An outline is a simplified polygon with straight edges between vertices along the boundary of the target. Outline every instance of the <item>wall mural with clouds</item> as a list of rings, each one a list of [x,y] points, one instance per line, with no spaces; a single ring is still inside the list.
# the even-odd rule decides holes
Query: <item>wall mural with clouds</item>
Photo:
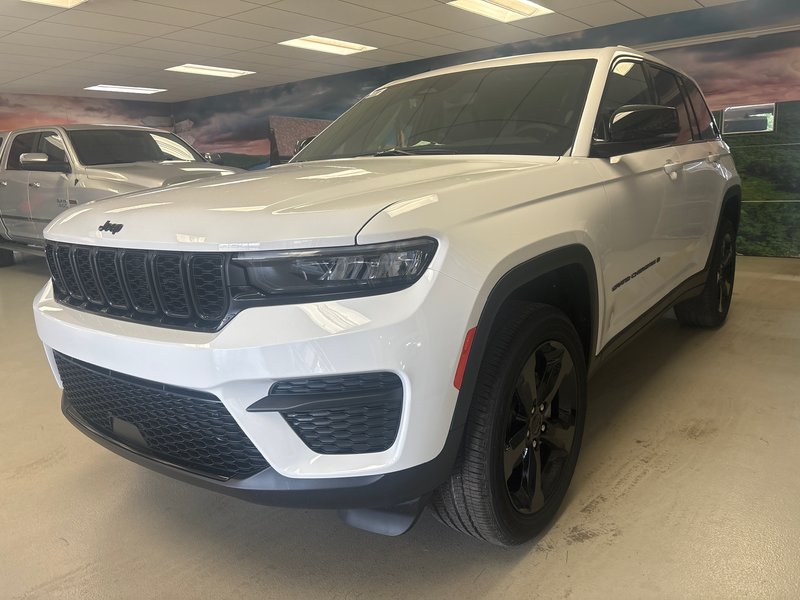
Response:
[[[800,19],[800,0],[747,0],[737,3],[659,16],[561,35],[269,87],[166,105],[150,102],[0,95],[0,130],[46,123],[77,122],[142,123],[159,126],[174,126],[176,131],[201,151],[221,152],[229,164],[247,167],[266,163],[277,154],[289,155],[296,140],[314,134],[366,94],[388,81],[441,67],[471,61],[518,54],[622,44],[633,47],[748,28],[778,27]],[[734,105],[800,100],[800,32],[788,31],[768,35],[673,48],[653,53],[691,75],[698,81],[714,110]],[[800,181],[789,178],[767,193],[761,174],[769,170],[768,162],[800,164],[793,152],[800,147],[800,122],[796,130],[793,118],[782,122],[781,113],[793,114],[791,110],[778,111],[776,134],[763,134],[761,143],[782,149],[764,153],[739,138],[748,136],[730,136],[745,183],[746,203],[740,251],[755,254],[800,256]]]

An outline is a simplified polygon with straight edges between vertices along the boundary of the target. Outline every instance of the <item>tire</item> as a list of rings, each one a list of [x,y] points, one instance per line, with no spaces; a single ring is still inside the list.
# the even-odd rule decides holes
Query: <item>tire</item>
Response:
[[[736,231],[732,222],[724,218],[721,223],[718,238],[715,243],[714,252],[707,282],[701,294],[675,305],[675,313],[679,322],[683,325],[695,327],[713,328],[721,326],[726,320],[731,302],[735,277],[736,255]]]
[[[573,474],[579,453],[586,412],[586,366],[580,339],[571,322],[561,311],[544,304],[520,304],[501,315],[497,321],[502,324],[490,340],[478,376],[461,450],[450,479],[434,492],[431,507],[438,519],[456,530],[500,546],[518,545],[532,539],[550,523],[561,505]]]
[[[12,266],[14,263],[14,254],[12,250],[0,249],[0,268],[5,267]]]

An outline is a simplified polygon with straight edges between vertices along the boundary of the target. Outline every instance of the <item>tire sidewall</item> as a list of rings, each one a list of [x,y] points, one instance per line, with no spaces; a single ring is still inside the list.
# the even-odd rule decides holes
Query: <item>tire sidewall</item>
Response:
[[[529,539],[547,525],[556,514],[566,494],[578,457],[585,423],[586,403],[586,369],[582,346],[572,324],[559,310],[551,309],[526,321],[514,334],[506,351],[507,358],[497,378],[490,403],[492,412],[487,441],[490,445],[487,454],[489,461],[487,468],[489,497],[496,522],[508,543],[520,543]],[[531,355],[539,346],[548,341],[556,341],[564,345],[572,360],[577,378],[576,421],[572,449],[555,488],[542,509],[533,514],[522,514],[515,509],[508,494],[503,467],[506,425],[512,408],[511,399],[518,375]]]

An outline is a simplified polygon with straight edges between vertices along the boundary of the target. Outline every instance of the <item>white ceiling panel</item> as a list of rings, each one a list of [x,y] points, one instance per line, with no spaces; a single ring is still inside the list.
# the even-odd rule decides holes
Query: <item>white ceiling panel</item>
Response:
[[[201,31],[205,31],[260,41],[264,43],[284,41],[297,36],[297,32],[290,31],[232,19],[220,19],[195,26],[193,29]]]
[[[198,57],[221,57],[233,53],[235,50],[213,46],[198,44],[163,37],[161,38],[153,38],[137,43],[137,47],[161,50],[166,52]]]
[[[236,20],[263,25],[302,34],[321,34],[341,27],[341,23],[336,23],[296,13],[276,9],[269,7],[262,7],[253,10],[238,14],[232,17]]]
[[[5,16],[37,20],[48,18],[63,11],[64,9],[38,4],[20,2],[19,0],[0,0],[0,16]]]
[[[480,38],[474,35],[470,35],[462,33],[451,33],[429,40],[435,43],[455,50],[462,51],[474,50],[497,45],[492,41]]]
[[[217,0],[175,0],[143,0],[141,2],[179,9],[185,9],[189,7],[195,12],[221,17],[225,17],[256,8],[263,4],[256,1],[230,0],[224,0],[224,3]]]
[[[14,31],[35,23],[36,21],[32,19],[27,19],[9,16],[0,15],[0,31]]]
[[[385,13],[374,10],[365,6],[356,5],[338,0],[293,0],[282,0],[270,5],[269,8],[276,9],[313,17],[347,25],[356,25],[384,17]]]
[[[61,24],[77,26],[82,30],[89,29],[105,32],[129,33],[151,37],[165,35],[181,29],[180,26],[154,22],[133,18],[69,10],[58,14],[44,22],[41,22],[37,25],[48,25]]]
[[[590,27],[586,22],[557,13],[554,13],[520,20],[514,22],[514,26],[524,29],[529,30],[544,36],[558,35],[583,30]]]
[[[392,16],[373,21],[360,25],[365,29],[403,37],[409,39],[429,39],[440,35],[444,35],[453,31],[447,29],[430,25],[404,17],[398,16]]]
[[[396,0],[347,0],[347,2],[371,8],[385,13],[398,15],[407,13],[413,11],[431,7],[441,4],[441,0],[404,0],[400,1]]]
[[[491,19],[445,4],[440,4],[436,6],[416,11],[405,13],[403,17],[431,25],[458,32],[469,31],[490,25],[498,22]]]
[[[198,59],[197,56],[192,54],[179,54],[174,52],[151,48],[147,48],[139,46],[124,46],[110,51],[106,54],[133,58],[146,59],[152,61],[160,61],[159,64],[166,64],[168,67]]]
[[[561,12],[575,8],[579,8],[593,4],[601,3],[606,0],[539,0],[537,3],[557,12]]]
[[[314,61],[301,60],[295,57],[289,58],[282,56],[267,54],[265,50],[261,52],[239,52],[231,54],[225,57],[225,60],[236,62],[238,64],[258,65],[261,71],[266,66],[286,66],[290,67],[295,66],[302,66],[306,64],[314,64]]]
[[[23,46],[34,46],[42,48],[49,48],[75,50],[90,53],[102,53],[115,48],[119,46],[113,44],[93,41],[33,34],[22,32],[15,32],[0,38],[4,43],[17,44]]]
[[[123,17],[182,27],[189,27],[213,20],[214,16],[201,13],[143,2],[136,0],[103,0],[83,3],[72,10],[78,13],[89,12]],[[186,2],[184,6],[191,7],[191,2]]]
[[[701,4],[695,0],[618,0],[619,3],[645,16],[653,16],[675,12],[702,8]]]
[[[391,46],[388,49],[408,54],[414,55],[419,58],[425,58],[443,55],[451,54],[456,51],[450,48],[420,41],[410,41],[405,43]]]
[[[168,39],[192,43],[198,45],[205,45],[233,50],[244,51],[259,47],[264,45],[264,41],[250,39],[245,37],[232,36],[193,29],[183,29],[164,36],[165,39]]]
[[[379,49],[388,47],[392,45],[406,42],[410,39],[381,32],[373,31],[357,27],[345,27],[347,28],[336,29],[329,32],[325,35],[338,39],[371,46],[375,47]]]
[[[730,4],[743,1],[744,0],[699,0],[697,1],[705,7],[717,6],[726,4]]]
[[[25,46],[3,42],[4,37],[0,37],[0,56],[4,56],[3,60],[11,61],[15,61],[17,55],[26,56],[33,56],[57,60],[62,65],[64,61],[73,60],[77,60],[91,56],[92,53],[68,50],[48,48],[44,48],[36,46]]]
[[[594,27],[612,24],[642,18],[642,14],[631,9],[615,1],[608,1],[591,5],[577,9],[573,9],[564,11],[566,15],[580,20],[585,23]]]
[[[490,40],[498,44],[504,44],[525,41],[537,38],[542,36],[536,33],[516,27],[512,25],[498,23],[498,24],[471,30],[470,34],[480,38]]]
[[[698,8],[702,5],[727,4],[737,0],[537,0],[555,13],[505,24],[446,5],[446,0],[91,0],[68,10],[13,0],[0,1],[0,92],[56,94],[169,102],[403,62],[583,30],[595,26]],[[284,46],[277,43],[308,34],[316,34],[373,46],[378,49],[347,57]],[[164,68],[187,62],[253,70],[256,74],[234,80],[166,72]],[[96,93],[82,90],[87,82],[166,87],[168,92],[146,97]]]

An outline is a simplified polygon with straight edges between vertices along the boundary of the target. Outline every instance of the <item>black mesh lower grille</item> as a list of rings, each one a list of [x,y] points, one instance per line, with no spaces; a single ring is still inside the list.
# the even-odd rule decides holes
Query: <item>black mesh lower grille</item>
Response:
[[[280,381],[273,385],[267,398],[285,397],[312,398],[318,405],[314,408],[281,411],[281,415],[309,448],[320,454],[359,454],[385,451],[394,444],[399,429],[403,405],[402,382],[396,374],[387,372],[344,375]]]
[[[136,448],[141,454],[179,466],[201,474],[227,478],[245,478],[270,467],[221,402],[215,396],[187,389],[175,388],[109,371],[68,357],[56,352],[55,359],[64,387],[65,398],[70,408],[82,420],[106,437]]]

